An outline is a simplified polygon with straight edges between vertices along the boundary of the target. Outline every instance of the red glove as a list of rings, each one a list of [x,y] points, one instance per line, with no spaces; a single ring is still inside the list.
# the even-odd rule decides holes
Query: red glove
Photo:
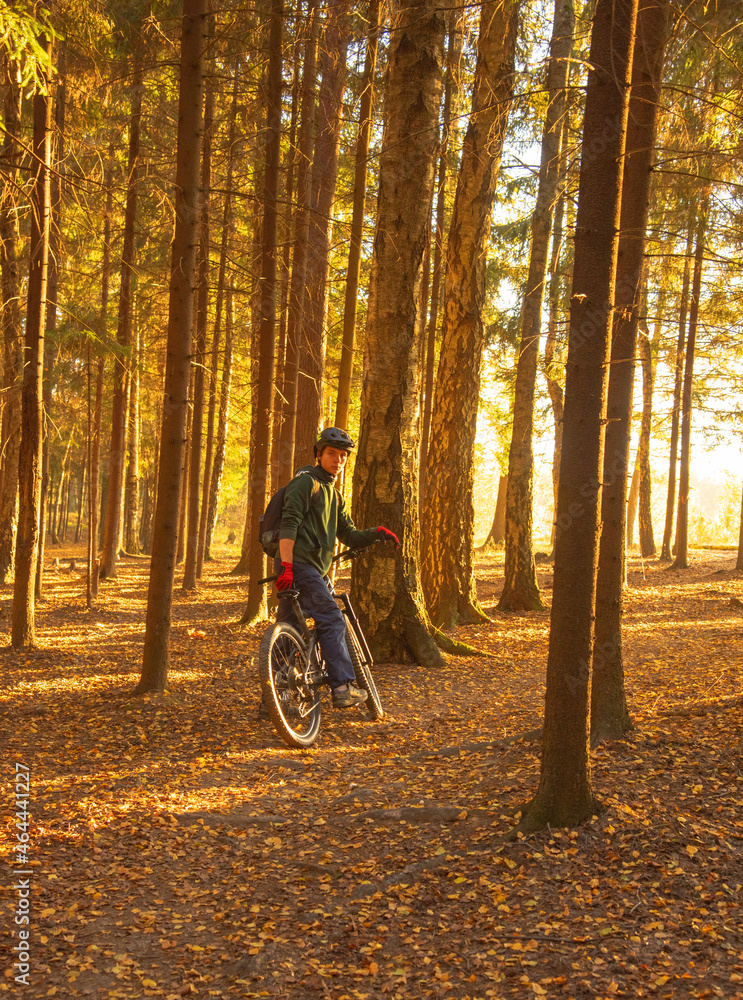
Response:
[[[293,564],[291,563],[282,561],[281,566],[282,568],[276,582],[277,591],[279,592],[293,588]]]
[[[391,531],[385,527],[381,526],[376,528],[380,540],[384,542],[389,541],[393,541],[395,545],[396,550],[399,550],[400,544],[398,537]]]

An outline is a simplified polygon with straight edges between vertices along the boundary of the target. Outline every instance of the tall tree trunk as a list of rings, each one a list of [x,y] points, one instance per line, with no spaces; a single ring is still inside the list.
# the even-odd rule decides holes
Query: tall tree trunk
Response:
[[[562,445],[564,394],[559,364],[556,359],[558,326],[561,309],[562,274],[560,270],[563,246],[563,222],[565,211],[565,188],[568,166],[566,150],[567,142],[568,114],[565,114],[562,127],[560,177],[553,223],[552,246],[548,292],[548,322],[544,350],[543,367],[553,414],[554,428],[554,441],[552,466],[553,512],[550,548],[554,549],[555,524],[560,464]]]
[[[299,136],[299,153],[297,173],[297,207],[284,366],[284,401],[279,448],[279,481],[286,482],[294,473],[297,410],[298,366],[302,343],[306,286],[307,248],[312,182],[311,166],[313,158],[317,43],[319,27],[318,0],[308,0],[308,21],[303,70]]]
[[[192,402],[193,380],[193,365],[190,370],[189,388],[187,398],[186,421],[186,435],[183,456],[182,472],[180,484],[180,493],[178,503],[178,534],[176,548],[176,565],[180,565],[183,561],[185,553],[185,542],[188,507],[188,501],[189,481],[188,470],[190,462],[191,444]]]
[[[103,388],[105,371],[105,361],[102,352],[96,365],[96,389],[92,425],[89,430],[89,525],[86,600],[88,608],[92,607],[93,599],[98,595],[99,504],[100,454]],[[111,235],[113,208],[113,176],[114,146],[110,143],[104,183],[106,192],[104,222],[101,279],[101,294],[98,337],[100,344],[106,344],[108,337],[108,311],[111,271]],[[89,347],[88,360],[90,379],[90,351]]]
[[[571,0],[556,0],[555,5],[547,86],[549,100],[543,131],[538,193],[531,224],[531,244],[529,269],[521,316],[521,336],[514,393],[512,434],[509,456],[505,549],[504,586],[498,605],[500,611],[536,610],[543,607],[538,585],[533,550],[533,421],[541,319],[555,201],[560,178],[562,123],[567,109],[567,86],[575,19]]]
[[[694,268],[691,295],[682,392],[681,441],[679,471],[678,505],[676,533],[676,555],[674,561],[669,568],[675,570],[689,568],[688,549],[688,508],[690,467],[693,373],[702,278],[709,195],[705,192],[699,212],[695,244]]]
[[[71,460],[70,456],[74,435],[75,437],[78,428],[74,427],[69,437],[61,464],[59,481],[57,485],[57,491],[56,500],[52,508],[50,520],[53,541],[55,545],[65,540],[62,534],[65,512],[65,499],[71,474]]]
[[[217,432],[214,460],[211,475],[205,553],[210,553],[216,521],[225,456],[228,424],[232,369],[234,323],[233,318],[233,289],[229,283],[225,291],[225,337]]]
[[[261,322],[262,310],[261,300],[263,285],[261,276],[263,244],[262,234],[263,220],[263,196],[265,192],[265,157],[254,164],[253,173],[254,198],[250,222],[253,232],[250,253],[252,281],[249,298],[250,321],[249,326],[249,410],[250,414],[249,453],[252,461],[255,455],[256,439],[259,432],[258,415],[258,396],[262,387],[260,381]],[[251,474],[249,470],[248,481],[248,492],[243,527],[240,559],[230,572],[234,575],[249,575],[254,538],[257,534],[251,519],[253,515],[250,502]],[[266,114],[267,85],[264,73],[260,99],[257,103],[261,109],[261,117]],[[256,124],[256,135],[261,127]]]
[[[460,622],[486,619],[476,597],[473,568],[474,504],[474,453],[484,327],[482,316],[485,293],[486,244],[489,237],[493,201],[512,98],[518,4],[512,0],[497,0],[482,5],[471,115],[465,137],[448,240],[441,348],[431,423],[431,435],[437,446],[429,450],[426,497],[421,535],[421,579],[429,615],[436,626],[448,628]]]
[[[639,466],[636,454],[627,502],[627,516],[626,547],[631,549],[634,545],[634,529],[637,522],[637,518],[639,494],[639,483],[640,475]]]
[[[364,70],[362,75],[358,134],[355,153],[353,201],[343,320],[343,329],[337,399],[334,422],[336,427],[346,428],[348,424],[355,344],[357,304],[360,274],[361,252],[365,210],[369,143],[371,131],[375,73],[379,30],[379,0],[370,0],[368,11],[368,31]]]
[[[51,79],[46,79],[46,93],[36,94],[33,99],[33,183],[31,191],[31,223],[21,413],[21,437],[19,457],[19,516],[16,545],[11,644],[15,649],[35,646],[35,574],[38,554],[42,447],[42,389],[44,338],[51,207],[50,179],[52,106],[49,94]],[[43,35],[39,40],[43,48],[50,48],[51,44]]]
[[[424,665],[438,665],[443,661],[431,636],[418,581],[418,468],[419,351],[415,342],[419,283],[427,233],[434,172],[436,126],[440,105],[444,34],[444,17],[437,0],[402,0],[395,14],[390,46],[386,101],[387,114],[380,157],[378,210],[369,298],[359,448],[354,470],[353,493],[354,521],[361,527],[384,523],[401,538],[401,555],[389,550],[356,561],[352,579],[353,600],[376,659],[399,662],[401,655],[411,655]]]
[[[159,464],[157,505],[155,513],[142,672],[135,694],[164,690],[167,678],[172,598],[178,526],[178,511],[186,427],[194,301],[195,272],[199,215],[199,174],[203,128],[203,83],[208,0],[183,0],[175,200],[176,219],[171,262],[167,354]]]
[[[82,537],[82,530],[84,511],[87,495],[88,484],[87,471],[88,467],[85,462],[81,462],[81,470],[78,479],[79,487],[78,485],[77,507],[76,511],[77,515],[74,541],[77,546],[80,542]]]
[[[669,464],[666,509],[663,538],[660,559],[671,560],[672,556],[671,547],[675,507],[678,454],[678,445],[684,362],[684,350],[686,338],[686,323],[687,319],[694,229],[693,221],[690,219],[687,235],[684,270],[679,308],[679,325],[674,374],[674,389],[671,422]]]
[[[182,591],[187,592],[196,590],[200,518],[199,510],[204,406],[207,330],[209,306],[210,224],[209,195],[211,185],[212,134],[214,113],[214,82],[208,76],[205,89],[204,134],[201,169],[200,252],[196,318],[196,346],[193,364],[193,405],[190,462],[188,467],[189,483],[189,501],[187,523],[186,555]],[[213,14],[210,18],[209,36],[214,37]]]
[[[63,471],[63,477],[61,483],[61,494],[58,507],[59,511],[57,530],[57,536],[60,543],[65,543],[67,539],[67,529],[72,477],[72,467],[71,458],[68,456],[66,467]]]
[[[238,101],[241,61],[239,57],[235,64],[230,118],[229,120],[227,162],[220,254],[217,280],[214,325],[212,343],[207,426],[199,533],[199,545],[196,571],[197,579],[202,577],[204,560],[211,560],[210,550],[211,536],[208,531],[209,494],[214,458],[214,442],[217,407],[218,375],[226,281],[227,259],[231,241],[234,172],[236,156],[236,144]]]
[[[635,356],[638,329],[651,174],[668,14],[668,0],[648,0],[638,15],[622,185],[622,197],[609,382],[601,502],[601,532],[597,586],[591,696],[591,741],[615,738],[632,728],[625,694],[622,646],[622,595],[625,573],[626,504]]]
[[[507,474],[501,474],[499,478],[499,482],[493,519],[491,527],[487,537],[480,549],[484,550],[490,545],[494,546],[503,543],[505,536],[505,522],[507,487]]]
[[[18,475],[18,461],[21,433],[21,389],[23,377],[19,266],[17,257],[19,238],[16,179],[20,155],[21,89],[18,78],[18,68],[6,61],[6,82],[4,100],[4,139],[0,153],[4,167],[5,181],[0,192],[0,264],[2,285],[3,389],[2,452],[2,486],[0,490],[0,583],[9,583],[17,523]]]
[[[99,578],[115,578],[121,531],[121,513],[126,447],[128,380],[132,334],[132,284],[134,276],[135,244],[135,228],[139,180],[141,169],[139,153],[143,90],[143,73],[140,53],[135,56],[133,71],[127,174],[127,188],[121,268],[117,331],[117,348],[114,355],[114,364],[110,447],[103,549],[99,569]]]
[[[280,445],[286,412],[286,370],[288,311],[292,249],[292,229],[294,201],[294,177],[298,155],[297,144],[297,124],[299,112],[301,73],[301,45],[299,33],[295,31],[295,40],[292,56],[291,108],[288,141],[288,150],[284,172],[284,204],[283,229],[281,237],[282,251],[278,281],[279,285],[279,327],[276,356],[275,385],[273,408],[271,460],[272,492],[279,488],[280,462]]]
[[[88,409],[87,458],[89,472],[88,501],[88,530],[86,588],[86,606],[90,609],[97,594],[97,574],[98,562],[96,557],[97,543],[98,486],[99,476],[101,413],[103,373],[103,357],[97,360],[96,396],[93,402],[92,393],[92,375],[93,369],[90,344],[88,344],[87,366],[88,370],[87,405]],[[99,379],[101,392],[98,391]]]
[[[298,457],[311,456],[323,421],[326,338],[325,326],[328,296],[329,260],[343,108],[343,96],[347,74],[346,63],[349,34],[348,15],[348,0],[341,0],[338,4],[329,7],[324,34],[324,50],[321,62],[321,84],[318,101],[317,129],[312,167],[312,189],[308,231],[305,312],[303,322],[304,335],[300,354],[297,393],[297,413],[295,453]]]
[[[271,8],[268,70],[266,84],[266,145],[264,179],[261,201],[263,210],[260,262],[261,266],[258,383],[255,409],[251,419],[255,428],[254,445],[251,451],[249,482],[250,574],[248,600],[242,621],[249,622],[261,616],[265,606],[265,590],[257,581],[264,576],[265,556],[258,538],[259,518],[265,507],[270,475],[271,414],[274,364],[276,312],[276,269],[278,222],[277,206],[279,185],[282,83],[282,36],[283,0],[272,0]]]
[[[649,339],[644,331],[640,331],[638,338],[638,349],[642,373],[642,393],[643,405],[638,446],[638,463],[640,475],[639,488],[639,541],[642,558],[649,558],[656,554],[652,521],[651,492],[650,444],[652,421],[652,403],[654,378],[651,346]]]
[[[525,807],[522,825],[527,829],[575,825],[594,813],[598,803],[592,787],[588,750],[590,677],[599,529],[599,502],[603,463],[603,427],[617,260],[617,235],[619,230],[623,156],[625,144],[631,61],[637,14],[637,0],[597,0],[592,29],[581,160],[566,380],[563,441],[556,526],[554,585],[548,659],[540,782],[535,798]]]
[[[127,461],[124,497],[124,546],[126,553],[139,554],[139,494],[140,484],[139,461],[140,437],[139,429],[140,421],[140,337],[138,329],[134,329],[132,335],[131,351],[129,369],[129,383],[127,423]]]
[[[451,109],[454,92],[454,73],[456,42],[459,33],[455,16],[450,13],[449,22],[446,67],[442,116],[438,174],[436,188],[436,220],[430,312],[425,342],[425,367],[424,372],[420,455],[419,504],[422,518],[427,488],[427,463],[436,369],[436,339],[441,292],[441,284],[444,244],[447,183],[447,163],[450,151]]]
[[[40,525],[35,583],[35,594],[37,602],[42,598],[46,536],[45,525],[45,513],[50,474],[50,462],[51,452],[50,429],[53,425],[52,408],[53,395],[52,388],[55,381],[55,365],[59,351],[56,340],[59,287],[59,263],[61,251],[62,211],[62,183],[65,159],[64,147],[66,95],[66,42],[62,42],[59,53],[54,106],[54,127],[51,140],[51,156],[54,169],[50,177],[50,225],[46,304],[42,431],[42,470],[39,525]],[[52,532],[54,543],[58,541],[56,524],[52,518]]]

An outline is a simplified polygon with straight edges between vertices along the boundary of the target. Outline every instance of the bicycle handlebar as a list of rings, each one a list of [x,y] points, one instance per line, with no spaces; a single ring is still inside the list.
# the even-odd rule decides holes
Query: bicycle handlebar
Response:
[[[344,559],[349,559],[353,558],[361,552],[370,547],[378,543],[382,543],[383,539],[378,538],[368,544],[351,549],[346,549],[332,557],[331,563]],[[258,581],[258,585],[263,585],[274,581],[279,578],[277,573],[273,575],[262,579]]]

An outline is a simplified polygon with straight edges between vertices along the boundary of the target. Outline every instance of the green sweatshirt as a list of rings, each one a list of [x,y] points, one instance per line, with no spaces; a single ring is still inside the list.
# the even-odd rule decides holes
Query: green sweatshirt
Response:
[[[342,496],[334,487],[334,478],[319,466],[305,466],[299,470],[288,484],[285,491],[279,538],[295,540],[294,561],[314,566],[324,576],[330,569],[336,537],[349,547],[360,547],[376,540],[377,529],[358,530],[351,519]]]

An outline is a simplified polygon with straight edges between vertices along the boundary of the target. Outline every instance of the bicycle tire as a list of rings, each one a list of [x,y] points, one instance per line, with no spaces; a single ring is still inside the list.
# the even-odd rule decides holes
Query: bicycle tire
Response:
[[[287,745],[293,748],[307,748],[313,744],[319,732],[321,717],[320,692],[314,685],[301,685],[297,683],[296,668],[303,669],[307,651],[306,643],[296,630],[286,623],[280,621],[267,630],[262,639],[259,651],[259,672],[264,701],[277,733]]]
[[[376,721],[384,717],[384,709],[371,672],[371,664],[368,663],[354,632],[348,625],[346,631],[346,643],[356,677],[356,682],[360,688],[367,691],[368,696],[364,706],[370,719]]]

